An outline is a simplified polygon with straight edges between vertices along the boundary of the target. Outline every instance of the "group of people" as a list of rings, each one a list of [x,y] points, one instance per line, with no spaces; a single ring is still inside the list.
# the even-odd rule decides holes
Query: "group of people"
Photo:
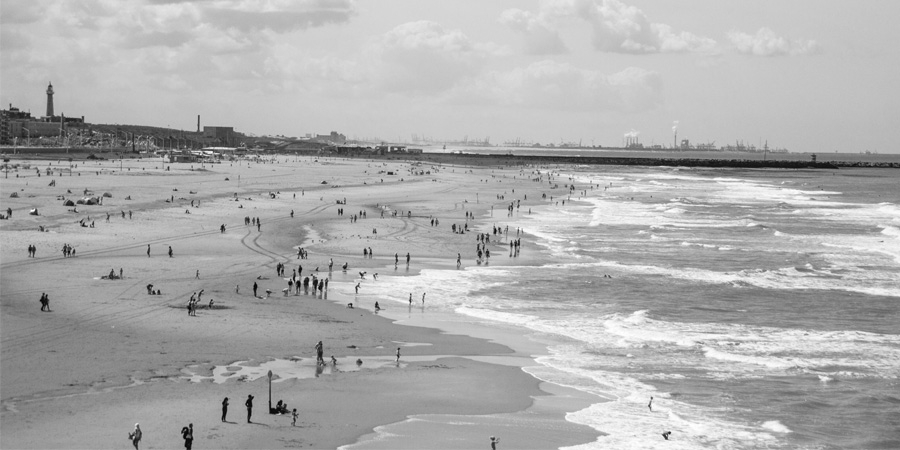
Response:
[[[194,292],[190,298],[187,306],[188,312],[190,316],[196,316],[197,305],[201,302],[201,298],[204,292],[202,288],[199,292]],[[214,299],[210,298],[208,306],[209,309],[212,309],[214,304]]]
[[[41,311],[47,312],[51,312],[49,305],[49,297],[46,293],[42,293],[41,297],[40,298],[41,307]]]
[[[36,245],[31,244],[29,245],[28,246],[28,257],[32,257],[33,258],[35,257],[36,249]]]
[[[66,257],[74,256],[75,254],[75,249],[67,243],[63,246],[62,250],[63,256]]]

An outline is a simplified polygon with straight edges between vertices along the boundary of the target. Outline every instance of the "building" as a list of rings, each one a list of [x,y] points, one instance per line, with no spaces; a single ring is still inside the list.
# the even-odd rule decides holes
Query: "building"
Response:
[[[22,135],[22,122],[34,120],[29,112],[24,112],[10,104],[9,109],[0,111],[0,144],[7,145],[13,144],[16,138]]]
[[[224,146],[236,146],[236,141],[233,127],[211,126],[203,126],[203,137],[213,139],[216,144],[220,144]]]
[[[320,142],[329,143],[337,145],[341,145],[346,143],[346,136],[335,131],[333,131],[327,135],[316,135],[316,137],[311,139]]]

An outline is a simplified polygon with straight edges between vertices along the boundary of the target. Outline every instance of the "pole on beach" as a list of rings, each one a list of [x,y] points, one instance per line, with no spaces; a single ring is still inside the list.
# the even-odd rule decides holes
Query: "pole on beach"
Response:
[[[272,378],[273,374],[271,370],[269,370],[267,376],[268,376],[269,386],[269,396],[268,401],[269,413],[272,414],[271,397],[271,388]]]

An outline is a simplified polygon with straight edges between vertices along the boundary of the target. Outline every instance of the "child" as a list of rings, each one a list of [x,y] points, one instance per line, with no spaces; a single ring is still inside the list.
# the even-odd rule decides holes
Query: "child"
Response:
[[[292,426],[296,426],[296,422],[298,417],[298,413],[295,407],[292,412]]]

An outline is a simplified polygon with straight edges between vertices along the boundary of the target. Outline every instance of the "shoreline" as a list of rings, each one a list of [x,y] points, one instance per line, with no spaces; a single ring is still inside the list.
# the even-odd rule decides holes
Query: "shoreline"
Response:
[[[6,251],[3,262],[3,442],[14,447],[86,447],[98,437],[123,435],[135,421],[142,422],[147,448],[177,446],[179,437],[173,430],[163,441],[149,439],[165,428],[176,429],[192,420],[214,446],[225,448],[269,447],[297,441],[296,432],[303,430],[299,441],[317,448],[352,444],[379,426],[391,425],[416,414],[495,414],[526,410],[535,400],[546,396],[537,379],[516,367],[470,359],[514,352],[501,344],[417,327],[399,327],[362,309],[341,309],[343,284],[353,280],[354,268],[381,267],[393,250],[412,249],[415,255],[441,253],[451,248],[470,249],[473,233],[446,236],[422,225],[408,226],[447,204],[459,208],[473,207],[449,198],[436,202],[423,191],[419,200],[408,199],[404,181],[373,190],[345,171],[370,166],[366,161],[325,160],[319,167],[301,160],[299,168],[311,166],[335,172],[329,185],[309,185],[297,192],[297,219],[305,217],[322,242],[309,246],[310,265],[326,263],[328,255],[342,255],[352,264],[348,274],[336,273],[328,292],[330,303],[300,295],[301,311],[280,296],[272,268],[276,261],[296,265],[283,237],[270,241],[267,227],[294,228],[282,214],[296,200],[282,193],[272,200],[255,196],[284,185],[295,176],[291,171],[241,188],[238,203],[228,199],[228,185],[213,167],[204,171],[178,171],[178,193],[199,191],[166,204],[160,203],[164,191],[139,186],[152,177],[90,176],[93,167],[110,171],[110,161],[79,167],[79,185],[100,183],[114,192],[109,204],[89,209],[98,228],[82,228],[54,203],[41,206],[42,216],[23,216],[19,206],[11,222],[0,223],[3,248],[17,248],[22,242],[37,241],[39,249],[36,260]],[[460,355],[427,363],[411,362],[400,368],[381,368],[280,382],[290,405],[300,405],[302,428],[295,429],[274,423],[277,436],[218,427],[217,404],[230,386],[233,414],[243,415],[241,392],[263,392],[261,381],[216,383],[180,381],[184,368],[196,363],[209,372],[214,364],[230,364],[245,357],[292,357],[309,355],[316,336],[338,336],[337,341],[367,343],[344,351],[346,357],[373,358],[392,354],[388,342],[431,342],[431,346],[409,346],[402,351],[411,358],[426,355]],[[342,191],[353,193],[353,209],[362,204],[371,215],[371,205],[383,202],[355,199],[369,196],[394,198],[391,208],[417,210],[412,220],[386,218],[378,227],[378,237],[363,238],[360,228],[321,215],[338,207],[333,200]],[[53,177],[61,186],[47,187],[48,180],[33,176],[3,185],[5,192],[20,185],[27,194],[15,200],[23,203],[52,202],[69,177]],[[201,284],[220,308],[198,312],[218,321],[191,322],[182,305]],[[149,205],[136,211],[138,223],[116,218],[107,225],[102,210],[120,210],[125,190],[134,191],[131,206]],[[266,273],[264,284],[277,294],[268,299],[250,299],[245,295],[256,272]],[[258,214],[262,221],[262,233],[234,221],[235,203],[241,204],[240,214]],[[471,175],[455,174],[458,167],[445,166],[449,192],[462,191]],[[50,290],[53,315],[41,316],[32,297],[41,290]],[[31,416],[59,425],[52,432],[29,433]],[[240,169],[247,184],[253,183],[251,174],[283,170],[262,164]],[[62,241],[77,247],[77,262],[55,255]],[[378,249],[376,259],[349,256],[364,242]],[[111,267],[128,266],[123,280],[98,280]],[[146,296],[143,285],[155,281],[163,296]],[[43,283],[49,273],[66,285],[64,290]],[[182,216],[188,198],[199,200],[203,205]],[[481,391],[466,396],[465,380],[475,380]],[[337,430],[332,426],[350,417],[355,428]],[[389,393],[416,393],[412,405]],[[130,167],[145,172],[154,162],[129,162]],[[93,412],[102,420],[91,420],[65,411]],[[78,441],[76,430],[90,430],[91,441]],[[30,232],[39,221],[48,224],[49,233]],[[372,404],[362,412],[355,407],[354,396]],[[162,257],[166,245],[176,246],[175,259]],[[301,244],[307,231],[284,233]],[[421,260],[440,267],[450,264],[446,258]],[[219,235],[214,225],[225,219],[228,232]],[[151,259],[142,253],[147,242],[156,247]],[[454,218],[443,216],[440,230],[446,230]],[[234,294],[231,281],[241,280],[241,294]],[[341,349],[332,337],[326,339],[326,348]],[[408,381],[399,385],[392,379],[397,371]],[[423,268],[417,255],[411,276]],[[330,412],[311,405],[332,404]],[[62,364],[66,371],[47,370]],[[194,269],[200,270],[200,283],[194,277]],[[412,179],[426,188],[429,181]],[[114,360],[97,355],[98,348]],[[487,178],[491,168],[479,168]],[[285,349],[271,351],[274,342]],[[341,179],[357,181],[343,186]],[[254,417],[271,418],[254,411]]]

